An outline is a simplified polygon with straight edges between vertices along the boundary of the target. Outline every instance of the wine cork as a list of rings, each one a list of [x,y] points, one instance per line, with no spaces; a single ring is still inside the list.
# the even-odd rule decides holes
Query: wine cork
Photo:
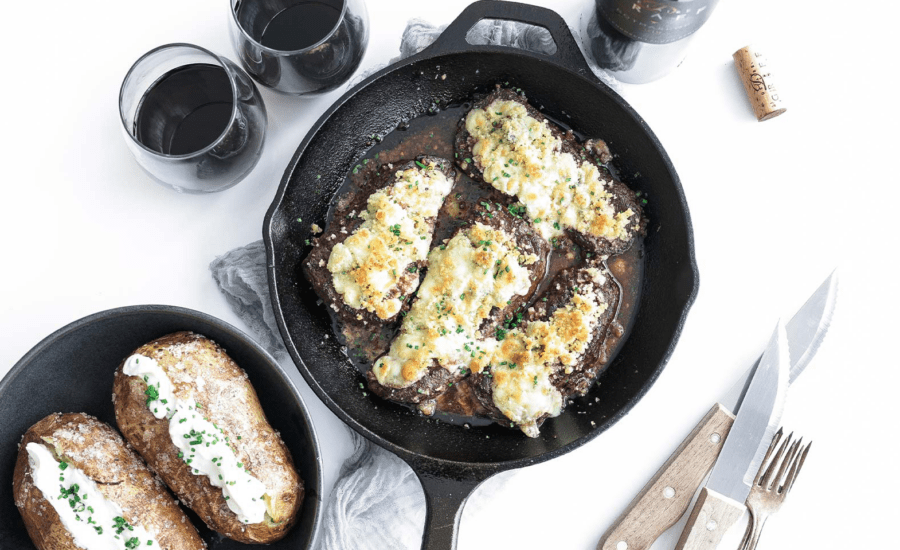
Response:
[[[735,64],[757,119],[761,122],[775,117],[786,111],[774,82],[769,68],[769,64],[765,56],[749,46],[740,49],[733,54]]]

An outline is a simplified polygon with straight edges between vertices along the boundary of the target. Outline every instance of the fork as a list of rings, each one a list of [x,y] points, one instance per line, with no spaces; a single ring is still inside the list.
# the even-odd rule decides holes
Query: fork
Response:
[[[762,529],[769,515],[778,511],[794,483],[811,447],[811,442],[801,448],[802,438],[791,444],[793,433],[783,442],[770,462],[769,459],[782,437],[784,429],[780,429],[775,435],[763,460],[746,502],[751,518],[748,528],[741,545],[741,550],[754,550],[757,545]]]

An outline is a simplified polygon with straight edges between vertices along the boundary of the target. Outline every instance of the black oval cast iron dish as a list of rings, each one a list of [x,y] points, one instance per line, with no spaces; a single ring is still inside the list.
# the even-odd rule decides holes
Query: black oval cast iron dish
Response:
[[[423,549],[453,548],[463,502],[479,483],[501,470],[527,466],[559,456],[593,439],[625,414],[648,390],[669,358],[699,286],[690,217],[679,179],[665,151],[645,123],[625,102],[592,74],[565,22],[552,10],[509,2],[480,1],[469,6],[427,50],[373,74],[344,95],[314,125],[289,164],[264,223],[268,276],[277,321],[291,356],[310,386],[332,411],[362,435],[402,457],[416,472],[425,489],[427,510]],[[498,83],[523,89],[531,103],[545,113],[568,124],[581,134],[606,140],[615,157],[612,163],[627,184],[650,199],[645,209],[651,223],[644,244],[644,273],[634,326],[620,352],[586,397],[573,400],[563,414],[543,424],[539,438],[531,439],[516,430],[492,426],[463,427],[422,417],[406,408],[379,399],[359,388],[362,379],[334,337],[329,316],[300,271],[312,222],[324,227],[329,205],[345,177],[374,143],[373,136],[384,136],[410,120],[446,105],[466,103],[477,93],[487,93]],[[473,25],[485,17],[537,24],[550,32],[558,48],[551,56],[500,46],[473,46],[463,38]]]
[[[122,360],[138,347],[166,334],[185,330],[204,335],[221,345],[232,359],[246,372],[258,395],[267,418],[285,441],[304,484],[305,494],[299,518],[284,539],[266,546],[271,549],[309,550],[313,546],[320,515],[322,482],[320,453],[316,434],[299,392],[274,358],[245,334],[229,324],[201,312],[173,306],[148,305],[117,308],[94,314],[69,324],[44,339],[28,352],[0,382],[0,483],[0,548],[6,550],[34,548],[14,503],[12,478],[20,440],[29,427],[47,415],[56,412],[85,412],[116,428],[112,399],[113,374]],[[213,532],[189,509],[183,508],[211,550],[236,550],[249,547]]]

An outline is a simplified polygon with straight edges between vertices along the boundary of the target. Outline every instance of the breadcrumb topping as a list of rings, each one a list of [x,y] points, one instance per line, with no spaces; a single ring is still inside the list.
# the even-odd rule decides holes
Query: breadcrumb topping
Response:
[[[588,161],[586,153],[580,160],[570,153],[562,151],[562,140],[554,135],[547,120],[539,120],[529,115],[525,106],[516,101],[497,99],[484,108],[471,110],[466,117],[466,130],[476,140],[472,148],[473,159],[486,181],[503,193],[515,196],[525,205],[529,216],[541,235],[549,240],[560,235],[566,229],[611,240],[628,240],[639,230],[640,218],[630,209],[617,213],[612,201],[614,197],[608,188],[611,182],[605,179],[596,165]]]
[[[435,361],[444,368],[456,372],[465,367],[474,368],[482,362],[489,350],[483,347],[478,329],[494,307],[503,308],[514,295],[524,295],[529,291],[531,284],[528,266],[538,261],[535,255],[524,255],[517,250],[515,241],[508,233],[477,222],[461,230],[444,245],[434,248],[429,256],[429,270],[409,313],[404,317],[400,332],[392,343],[389,353],[379,359],[372,369],[381,385],[397,388],[409,386],[421,378]]]
[[[326,266],[332,274],[335,290],[351,308],[369,310],[382,319],[389,319],[398,313],[406,296],[416,289],[419,279],[416,263],[426,259],[431,242],[435,218],[454,182],[431,161],[430,165],[396,171],[394,185],[374,193],[369,197],[366,210],[358,215],[365,221],[344,242],[334,245]]]

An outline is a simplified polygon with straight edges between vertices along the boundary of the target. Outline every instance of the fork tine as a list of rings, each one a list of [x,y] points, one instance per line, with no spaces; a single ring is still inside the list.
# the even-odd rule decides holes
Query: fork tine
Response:
[[[788,478],[785,482],[785,491],[790,491],[805,461],[811,447],[811,442],[809,442],[798,455],[788,475]]]
[[[754,485],[759,485],[762,478],[766,471],[766,467],[765,467],[783,434],[783,427],[781,427],[773,437],[772,441],[763,459],[758,472],[754,480]]]
[[[785,476],[800,448],[803,439],[801,438],[792,444],[788,452],[785,456],[779,467],[777,475],[774,479],[770,488],[779,492],[781,492],[786,484],[784,483]]]
[[[776,488],[777,492],[781,494],[789,492],[792,480],[796,475],[797,470],[802,454],[805,449],[801,447],[798,453],[794,456],[790,462],[790,466],[785,477],[784,482],[780,487]]]
[[[752,519],[739,550],[756,550],[762,529],[768,517],[779,510],[796,480],[811,447],[810,442],[803,446],[803,437],[793,440],[793,433],[782,439],[782,429],[774,436],[760,469],[764,471],[763,476],[758,476],[751,489],[745,503]]]
[[[760,485],[768,489],[771,485],[772,478],[779,463],[784,453],[790,445],[793,433],[791,433],[781,444],[778,450],[772,460],[769,464],[762,478]]]

